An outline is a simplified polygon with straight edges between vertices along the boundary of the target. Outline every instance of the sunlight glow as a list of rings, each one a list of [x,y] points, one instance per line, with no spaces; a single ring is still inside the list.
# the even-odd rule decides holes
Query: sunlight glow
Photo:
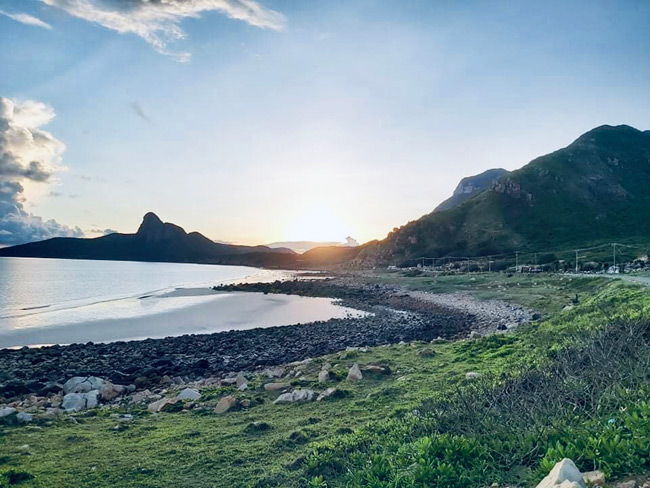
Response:
[[[304,240],[319,241],[343,242],[346,236],[353,235],[353,231],[343,218],[336,214],[330,207],[320,204],[316,204],[305,208],[298,212],[298,215],[290,225],[287,230],[287,239],[294,241]]]

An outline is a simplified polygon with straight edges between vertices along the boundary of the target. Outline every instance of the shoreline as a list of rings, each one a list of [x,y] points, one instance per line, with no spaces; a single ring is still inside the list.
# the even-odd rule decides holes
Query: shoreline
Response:
[[[208,377],[225,377],[232,372],[261,370],[266,367],[290,363],[337,352],[350,347],[368,347],[413,341],[452,340],[496,332],[502,320],[513,320],[508,329],[530,320],[528,312],[516,307],[508,306],[513,313],[508,317],[490,317],[414,297],[402,290],[387,286],[371,285],[359,280],[338,277],[321,280],[228,285],[220,288],[267,293],[272,298],[287,295],[319,296],[340,300],[341,305],[370,313],[364,317],[338,318],[301,324],[251,328],[207,334],[190,334],[164,338],[44,347],[37,349],[0,349],[0,396],[8,400],[22,394],[37,394],[62,383],[75,376],[98,376],[123,385],[134,384],[140,389],[157,385],[164,376],[184,377],[190,380]]]

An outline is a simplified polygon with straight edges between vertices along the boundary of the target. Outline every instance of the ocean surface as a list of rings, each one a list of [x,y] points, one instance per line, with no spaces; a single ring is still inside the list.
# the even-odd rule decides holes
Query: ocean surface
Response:
[[[151,263],[2,257],[0,261],[0,348],[93,341],[100,342],[153,338],[192,333],[204,333],[228,330],[302,323],[361,314],[329,299],[252,293],[216,293],[210,290],[211,286],[228,283],[267,281],[291,278],[291,272],[246,267],[171,263]]]

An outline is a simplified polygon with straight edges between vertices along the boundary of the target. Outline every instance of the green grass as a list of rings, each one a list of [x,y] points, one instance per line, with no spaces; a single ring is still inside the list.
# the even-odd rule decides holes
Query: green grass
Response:
[[[349,393],[341,398],[305,404],[273,405],[274,394],[257,389],[244,394],[256,403],[250,410],[230,412],[220,416],[210,410],[152,415],[143,410],[132,411],[137,419],[120,427],[109,411],[102,410],[86,415],[68,415],[44,425],[5,428],[0,431],[0,487],[12,480],[24,487],[80,486],[107,487],[170,487],[292,486],[319,485],[318,475],[324,477],[329,486],[412,486],[396,484],[364,484],[365,466],[372,466],[373,472],[402,473],[394,467],[417,452],[428,454],[444,448],[483,449],[480,439],[432,438],[430,445],[424,439],[435,433],[412,410],[423,408],[437,398],[448,397],[474,384],[464,379],[467,371],[478,371],[491,378],[506,374],[514,377],[549,360],[548,353],[573,344],[580,337],[613,321],[638,319],[650,316],[650,297],[644,287],[614,281],[582,280],[535,276],[476,276],[472,278],[451,276],[431,282],[429,278],[403,279],[410,288],[440,291],[470,290],[480,298],[505,298],[555,315],[550,320],[524,328],[513,334],[455,343],[433,344],[420,343],[373,348],[366,352],[337,354],[315,360],[308,368],[306,378],[299,385],[321,390],[314,380],[321,363],[328,361],[342,379],[349,365],[375,363],[389,365],[393,373],[388,376],[367,375],[356,385],[342,380],[338,386]],[[372,462],[387,447],[393,447],[407,457]],[[204,391],[208,405],[214,405],[226,390]],[[581,304],[569,311],[559,312],[577,292],[581,297]],[[355,458],[349,463],[346,448],[355,445]],[[423,349],[433,349],[434,355],[420,355]],[[251,426],[255,422],[264,422],[267,428]],[[373,279],[389,280],[395,277],[378,276]]]

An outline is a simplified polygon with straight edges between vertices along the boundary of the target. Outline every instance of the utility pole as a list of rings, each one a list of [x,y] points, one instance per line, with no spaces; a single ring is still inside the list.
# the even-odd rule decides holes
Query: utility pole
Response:
[[[519,251],[516,251],[516,262],[515,271],[518,272],[519,268]]]

